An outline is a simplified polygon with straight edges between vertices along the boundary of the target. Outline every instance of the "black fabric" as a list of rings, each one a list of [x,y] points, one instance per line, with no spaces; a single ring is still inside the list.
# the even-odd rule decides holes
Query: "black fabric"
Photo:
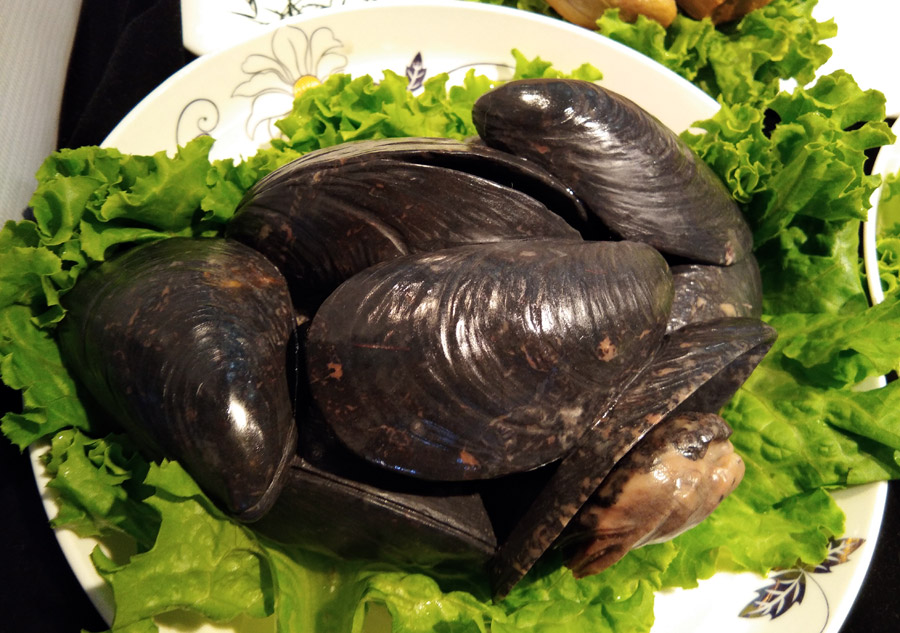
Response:
[[[136,1],[112,0],[85,0],[66,84],[58,145],[69,147],[98,144],[128,111],[165,79],[194,58],[181,44],[179,0]],[[21,633],[75,633],[83,629],[94,632],[107,628],[85,595],[66,562],[47,521],[33,477],[28,457],[0,436],[0,507],[4,515],[0,523],[0,630]],[[875,633],[900,631],[900,611],[895,600],[900,593],[900,483],[891,483],[883,531],[875,547],[874,562],[842,633]],[[0,412],[21,410],[21,402],[18,394],[0,385]]]
[[[180,7],[179,0],[164,0],[150,1],[84,0],[70,63],[63,101],[58,138],[59,148],[99,144],[118,122],[154,88],[195,57],[182,46]]]

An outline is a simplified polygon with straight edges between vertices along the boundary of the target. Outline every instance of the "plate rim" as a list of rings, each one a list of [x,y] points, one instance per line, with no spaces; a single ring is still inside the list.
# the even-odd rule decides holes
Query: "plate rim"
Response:
[[[112,147],[140,114],[142,110],[184,77],[239,47],[248,45],[268,37],[281,28],[333,17],[339,18],[345,14],[360,14],[386,12],[400,9],[423,10],[427,11],[437,9],[455,12],[503,16],[522,22],[530,22],[537,25],[552,26],[557,30],[580,38],[584,37],[601,41],[612,50],[638,64],[650,64],[686,90],[707,101],[711,114],[721,106],[718,102],[691,82],[658,62],[628,46],[605,36],[564,21],[535,13],[505,6],[457,0],[378,0],[363,6],[341,6],[293,18],[289,18],[268,26],[249,38],[238,41],[232,46],[201,55],[168,77],[142,99],[118,122],[101,143],[100,147]]]

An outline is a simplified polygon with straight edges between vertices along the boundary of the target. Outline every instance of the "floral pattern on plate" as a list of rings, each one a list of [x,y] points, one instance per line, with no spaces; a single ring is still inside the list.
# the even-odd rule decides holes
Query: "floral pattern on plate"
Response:
[[[274,123],[289,113],[294,99],[302,90],[319,83],[332,74],[342,72],[347,66],[348,58],[344,53],[345,45],[328,26],[322,26],[309,31],[299,27],[289,25],[275,30],[270,37],[268,51],[249,54],[242,62],[240,70],[245,79],[234,88],[230,98],[249,99],[244,129],[246,137],[261,144],[281,134]],[[176,144],[182,145],[196,136],[212,134],[219,121],[219,108],[211,98],[197,98],[188,103],[178,116],[176,126]]]
[[[376,0],[245,0],[246,8],[240,11],[233,11],[234,14],[243,17],[260,24],[271,24],[289,17],[299,16],[312,11],[343,7],[372,2]]]
[[[801,565],[795,568],[780,571],[769,578],[771,583],[757,590],[757,597],[746,605],[738,616],[744,618],[760,618],[768,616],[773,620],[783,615],[794,606],[801,604],[806,594],[807,584],[812,583],[822,594],[826,611],[825,618],[826,626],[829,618],[829,605],[826,592],[816,580],[813,574],[831,573],[833,567],[847,562],[852,554],[864,543],[866,539],[856,538],[831,539],[827,557],[817,565]]]
[[[319,27],[308,33],[302,27],[286,26],[273,32],[269,52],[249,55],[242,64],[241,70],[248,78],[234,89],[231,97],[244,97],[251,100],[245,130],[248,137],[263,142],[278,135],[274,122],[290,113],[294,98],[306,88],[317,84],[332,74],[341,72],[346,68],[348,59],[343,52],[344,44],[329,27]]]
[[[267,51],[249,54],[241,64],[240,70],[245,79],[235,87],[230,97],[250,100],[243,132],[247,138],[261,145],[282,134],[274,124],[289,114],[294,100],[303,90],[319,84],[332,74],[344,72],[349,62],[346,45],[329,26],[321,26],[309,31],[296,25],[287,25],[272,32]],[[182,145],[199,135],[212,135],[221,118],[219,106],[212,99],[200,97],[192,100],[181,110],[176,123],[176,145]],[[473,62],[442,71],[451,76],[451,83],[470,69],[478,68],[482,72],[501,77],[511,76],[513,68],[509,63]],[[429,74],[422,51],[409,56],[411,60],[402,72],[408,79],[408,90],[416,92],[421,90]]]

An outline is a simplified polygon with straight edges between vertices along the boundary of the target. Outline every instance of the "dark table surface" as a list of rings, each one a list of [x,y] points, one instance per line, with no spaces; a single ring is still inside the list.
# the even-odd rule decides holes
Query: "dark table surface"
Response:
[[[99,143],[124,115],[161,82],[195,57],[182,48],[178,0],[135,1],[85,0],[72,56],[61,117],[59,145],[66,148]],[[28,457],[0,436],[0,505],[6,517],[0,524],[0,631],[23,633],[74,633],[81,630],[100,631],[108,628],[85,595],[67,563],[48,524],[35,483]],[[841,633],[875,633],[900,631],[900,608],[896,605],[900,589],[900,547],[897,536],[900,528],[900,482],[890,483],[885,518],[865,582]],[[18,394],[0,385],[0,412],[20,408]]]

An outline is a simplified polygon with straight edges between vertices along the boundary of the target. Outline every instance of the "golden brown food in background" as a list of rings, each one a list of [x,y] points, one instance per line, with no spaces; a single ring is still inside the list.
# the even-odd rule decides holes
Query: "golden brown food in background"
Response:
[[[716,24],[722,23],[738,19],[750,12],[769,4],[770,0],[676,0],[661,0],[547,0],[548,4],[567,21],[586,28],[595,29],[597,21],[607,9],[619,9],[621,18],[628,22],[634,22],[640,14],[667,27],[673,22],[679,9],[694,19],[703,19],[709,17]]]
[[[658,22],[664,26],[669,26],[675,18],[677,13],[677,8],[675,0],[548,0],[548,2],[565,20],[587,28],[596,29],[596,22],[606,10],[616,8],[620,9],[620,16],[624,21],[632,22],[637,19],[638,15],[643,15]]]
[[[698,19],[710,17],[715,24],[736,20],[751,12],[768,4],[772,0],[678,0],[678,7],[693,18]]]

